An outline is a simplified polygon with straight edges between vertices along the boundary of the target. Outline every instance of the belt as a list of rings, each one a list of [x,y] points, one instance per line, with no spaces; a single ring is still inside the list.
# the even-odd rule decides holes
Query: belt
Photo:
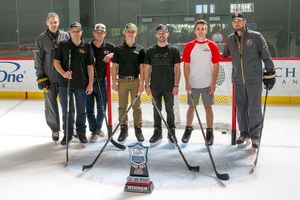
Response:
[[[126,80],[126,81],[130,81],[134,80],[138,78],[138,75],[134,76],[119,76],[119,79]]]

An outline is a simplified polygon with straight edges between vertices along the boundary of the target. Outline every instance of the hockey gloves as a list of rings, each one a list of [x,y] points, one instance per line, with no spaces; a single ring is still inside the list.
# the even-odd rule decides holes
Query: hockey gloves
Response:
[[[49,81],[48,77],[41,77],[43,78],[38,78],[37,80],[38,84],[38,88],[44,92],[44,93],[48,93],[51,87],[50,85],[50,81]]]
[[[276,80],[276,76],[275,71],[270,72],[266,72],[266,70],[263,75],[263,79],[264,87],[265,89],[270,90],[272,89],[274,85]]]

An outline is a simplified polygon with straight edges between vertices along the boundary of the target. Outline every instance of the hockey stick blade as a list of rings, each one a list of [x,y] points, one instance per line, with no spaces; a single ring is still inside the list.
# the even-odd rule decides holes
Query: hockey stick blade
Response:
[[[195,172],[199,172],[200,171],[200,167],[198,166],[190,166],[189,164],[188,168],[190,171]]]
[[[126,148],[126,146],[117,142],[112,138],[111,140],[110,140],[113,145],[118,148],[122,150],[125,150]]]
[[[216,175],[218,179],[226,181],[227,180],[229,180],[230,176],[229,178],[229,174],[225,173],[226,174],[221,174],[217,173]]]

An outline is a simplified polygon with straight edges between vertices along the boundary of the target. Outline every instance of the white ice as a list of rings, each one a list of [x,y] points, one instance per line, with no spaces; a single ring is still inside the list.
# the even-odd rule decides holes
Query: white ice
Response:
[[[85,173],[81,171],[82,165],[91,163],[105,142],[104,138],[93,144],[81,144],[75,140],[70,144],[69,152],[70,156],[69,166],[65,168],[65,148],[58,144],[54,144],[51,140],[51,133],[45,122],[42,101],[20,100],[0,100],[0,199],[7,200],[32,199],[30,200],[61,199],[81,200],[106,199],[203,199],[209,200],[216,199],[261,199],[280,200],[284,199],[295,200],[300,200],[300,137],[299,133],[300,127],[300,107],[294,106],[267,106],[260,154],[254,174],[248,174],[254,159],[254,153],[249,147],[242,149],[230,145],[230,134],[221,134],[221,132],[215,132],[215,144],[210,148],[219,173],[227,173],[231,176],[229,181],[221,181],[216,178],[200,131],[196,129],[193,133],[190,143],[185,146],[178,142],[188,162],[192,165],[200,165],[200,173],[192,172],[187,169],[176,148],[167,142],[165,128],[162,144],[149,148],[148,159],[148,166],[150,177],[154,184],[154,189],[152,194],[127,193],[123,191],[129,171],[129,150],[122,151],[109,144],[94,167]],[[143,131],[146,139],[144,145],[149,146],[148,141],[152,134],[152,128],[144,128]],[[125,145],[132,144],[136,141],[132,127],[129,131],[130,135]],[[181,128],[176,130],[179,141],[184,130]],[[147,115],[152,117],[151,108]]]

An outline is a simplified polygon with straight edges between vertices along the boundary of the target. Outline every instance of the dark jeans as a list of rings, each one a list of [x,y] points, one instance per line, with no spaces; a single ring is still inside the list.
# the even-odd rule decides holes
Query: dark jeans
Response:
[[[153,97],[156,102],[156,104],[160,111],[162,110],[162,98],[164,98],[165,105],[165,109],[167,114],[167,123],[170,129],[171,128],[175,128],[175,124],[174,109],[173,110],[174,104],[174,97],[172,93],[172,91],[164,92],[151,91]],[[161,119],[155,108],[153,108],[154,112],[154,128],[161,128]]]
[[[68,100],[69,108],[68,129],[68,134],[71,135],[73,134],[74,120],[74,115],[72,109],[73,108],[74,110],[73,96],[75,96],[76,120],[76,130],[77,134],[85,134],[86,132],[86,100],[87,96],[85,92],[85,89],[78,89],[70,88],[70,95]],[[66,132],[66,124],[67,104],[67,87],[59,87],[60,102],[61,102],[63,118],[63,128],[65,134]]]
[[[87,113],[87,117],[89,125],[89,131],[97,133],[102,127],[103,121],[106,108],[107,98],[106,89],[106,85],[105,80],[100,80],[99,87],[100,87],[101,95],[100,94],[97,82],[94,82],[93,87],[93,92],[89,95],[87,95],[87,101],[86,105]],[[97,113],[95,118],[95,116],[95,101],[96,99]],[[104,113],[102,108],[102,107],[104,108]]]

